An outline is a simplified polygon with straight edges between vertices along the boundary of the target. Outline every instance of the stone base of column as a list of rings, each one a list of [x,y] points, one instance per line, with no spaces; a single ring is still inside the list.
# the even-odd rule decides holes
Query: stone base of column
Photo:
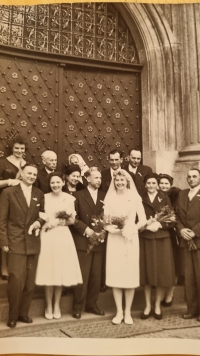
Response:
[[[177,162],[191,162],[200,161],[200,144],[196,144],[194,145],[186,146],[185,148],[180,151],[179,152],[179,159],[178,157]]]
[[[192,168],[195,168],[200,169],[200,144],[196,144],[194,145],[186,146],[183,150],[179,151],[179,156],[175,162],[174,165],[174,175],[176,178],[173,184],[183,189],[189,188],[186,180],[188,170]]]
[[[154,172],[158,173],[157,174],[161,173],[165,173],[173,176],[174,166],[175,161],[178,157],[178,152],[176,151],[150,151],[146,152],[143,152],[143,164],[146,165],[150,166]]]

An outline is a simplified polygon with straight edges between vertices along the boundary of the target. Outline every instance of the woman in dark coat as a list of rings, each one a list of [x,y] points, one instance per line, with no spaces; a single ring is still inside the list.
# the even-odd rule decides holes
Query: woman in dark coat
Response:
[[[164,292],[164,288],[173,286],[175,281],[175,275],[173,253],[169,229],[174,226],[174,222],[160,222],[156,221],[146,226],[140,234],[140,282],[142,286],[144,286],[146,306],[141,316],[141,319],[147,319],[151,312],[151,288],[155,286],[156,290],[154,317],[158,320],[162,319],[161,304]],[[147,222],[154,218],[156,214],[160,212],[162,208],[167,206],[172,208],[169,198],[164,194],[158,190],[159,179],[157,174],[153,173],[145,177],[144,181],[147,192],[142,197],[144,209],[146,214]]]
[[[63,191],[69,194],[73,195],[74,193],[75,192],[83,189],[86,187],[80,182],[81,174],[81,170],[79,166],[80,165],[75,164],[71,164],[73,165],[65,166],[63,172],[65,176],[65,185],[63,189]]]
[[[173,177],[167,174],[159,174],[159,187],[160,191],[161,191],[169,197],[172,207],[176,213],[178,196],[181,189],[176,187],[173,187]],[[179,247],[179,243],[177,235],[175,229],[170,229],[171,240],[172,244],[174,259],[175,269],[176,279],[175,284],[177,284],[178,276],[182,278],[184,274],[183,269],[183,258],[181,255],[182,250]],[[175,286],[169,287],[166,291],[165,297],[161,304],[163,306],[168,307],[172,305]]]

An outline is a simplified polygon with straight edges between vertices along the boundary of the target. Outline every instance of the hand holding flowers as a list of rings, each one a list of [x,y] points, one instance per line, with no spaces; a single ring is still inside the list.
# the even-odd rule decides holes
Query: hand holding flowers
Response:
[[[85,235],[86,235],[89,241],[88,247],[87,249],[87,253],[88,255],[93,248],[93,247],[98,245],[99,243],[103,243],[105,240],[106,235],[106,231],[104,229],[103,216],[102,214],[98,216],[92,216],[91,219],[91,226],[94,228],[92,229],[88,227],[87,227],[85,231]]]
[[[40,218],[41,218],[46,221],[42,228],[45,232],[58,226],[65,226],[73,223],[74,221],[73,217],[72,219],[72,214],[69,214],[65,211],[60,211],[55,214],[55,217],[51,217],[50,219],[46,213],[39,213]]]
[[[111,225],[113,224],[108,225],[108,224],[104,226],[104,228],[107,232],[112,233],[112,234],[121,232],[121,231],[118,227],[117,225]]]
[[[141,232],[145,230],[149,230],[150,231],[155,232],[159,230],[159,228],[162,228],[162,224],[160,223],[174,223],[176,220],[176,218],[174,210],[172,209],[167,205],[163,207],[162,207],[160,211],[156,213],[154,217],[150,217],[150,219],[148,219],[146,224],[141,228],[138,230]]]

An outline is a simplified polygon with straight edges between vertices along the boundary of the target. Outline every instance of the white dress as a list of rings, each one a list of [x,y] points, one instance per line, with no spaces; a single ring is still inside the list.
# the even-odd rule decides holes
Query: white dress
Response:
[[[128,189],[124,193],[119,195],[115,192],[110,195],[109,200],[105,201],[104,214],[112,216],[122,216],[126,217],[125,221],[125,225],[122,233],[108,233],[106,260],[106,285],[111,287],[122,288],[134,288],[139,286],[139,248],[138,227],[145,225],[146,221],[146,218],[140,195],[132,195]],[[136,213],[139,221],[135,225]]]
[[[82,277],[74,241],[68,226],[57,226],[45,232],[43,229],[41,232],[41,251],[39,256],[36,277],[36,285],[57,286],[67,286],[76,285],[82,282]],[[45,212],[49,219],[55,218],[57,213],[63,211],[75,217],[74,202],[75,198],[69,194],[63,192],[60,197],[53,196],[52,193],[45,194]]]

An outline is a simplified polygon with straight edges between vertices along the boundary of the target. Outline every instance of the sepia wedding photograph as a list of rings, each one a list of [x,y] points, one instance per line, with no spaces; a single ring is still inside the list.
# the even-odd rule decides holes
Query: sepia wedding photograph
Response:
[[[170,353],[200,353],[200,233],[200,3],[77,2],[23,3],[9,4],[1,0],[0,8],[0,347],[4,353],[10,352],[3,345],[12,344],[12,340],[19,344],[13,352],[36,352],[51,353],[98,354],[142,354],[146,343],[148,353]],[[20,349],[25,341],[27,347]]]

